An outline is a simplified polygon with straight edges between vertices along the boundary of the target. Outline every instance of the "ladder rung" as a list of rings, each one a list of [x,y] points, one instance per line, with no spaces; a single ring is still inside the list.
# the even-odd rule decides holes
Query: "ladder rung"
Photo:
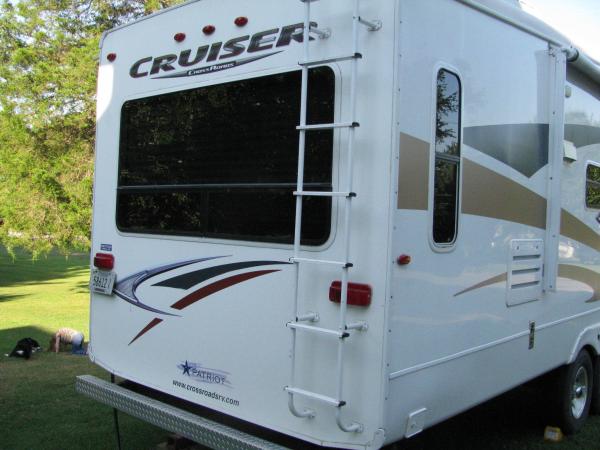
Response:
[[[333,330],[326,328],[317,327],[310,325],[303,324],[295,322],[288,322],[286,325],[290,328],[294,329],[298,329],[306,331],[318,333],[336,337],[342,339],[350,336],[350,334],[345,331]]]
[[[313,130],[323,130],[339,128],[352,128],[361,126],[358,122],[344,122],[342,123],[318,124],[311,125],[297,126],[296,129],[302,131],[302,130],[306,131]]]
[[[334,57],[326,59],[318,60],[314,60],[302,62],[299,62],[299,65],[305,67],[310,67],[328,63],[345,61],[354,59],[358,59],[362,58],[362,54],[357,52],[353,54]]]
[[[353,267],[353,263],[346,262],[326,260],[313,259],[307,258],[302,258],[292,257],[289,262],[296,263],[312,263],[317,264],[334,265],[339,266],[344,268],[348,268]]]
[[[306,196],[329,197],[356,197],[356,193],[352,192],[348,192],[316,191],[295,191],[292,193],[296,196]]]
[[[347,403],[344,401],[335,399],[335,398],[298,388],[286,386],[284,390],[291,394],[299,395],[316,400],[320,401],[327,404],[337,407],[342,407]]]

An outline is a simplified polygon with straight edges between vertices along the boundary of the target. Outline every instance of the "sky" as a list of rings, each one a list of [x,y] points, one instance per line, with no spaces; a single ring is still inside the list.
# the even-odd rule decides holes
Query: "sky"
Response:
[[[572,40],[575,45],[583,50],[591,57],[600,62],[600,0],[520,0],[523,9],[543,20]]]

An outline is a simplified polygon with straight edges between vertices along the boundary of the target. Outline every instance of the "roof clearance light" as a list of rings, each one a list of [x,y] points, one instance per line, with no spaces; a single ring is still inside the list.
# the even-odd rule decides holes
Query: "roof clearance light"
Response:
[[[185,40],[186,36],[185,33],[183,33],[179,32],[181,33],[176,33],[174,36],[174,40],[177,42],[181,42]]]
[[[237,17],[234,22],[238,27],[242,27],[246,25],[248,22],[248,18],[244,16],[239,16],[241,17]]]
[[[94,266],[100,269],[108,270],[112,270],[114,267],[114,255],[105,253],[96,253],[93,262]]]
[[[116,53],[109,53],[107,56],[107,60],[110,62],[114,62],[115,61],[117,56]]]
[[[347,304],[350,305],[367,307],[371,304],[372,292],[371,286],[367,284],[355,283],[349,282],[348,285]],[[336,303],[341,303],[341,281],[337,280],[332,282],[329,291],[329,300]]]
[[[213,34],[214,33],[216,29],[215,26],[211,25],[205,25],[202,30],[204,34],[209,35]]]

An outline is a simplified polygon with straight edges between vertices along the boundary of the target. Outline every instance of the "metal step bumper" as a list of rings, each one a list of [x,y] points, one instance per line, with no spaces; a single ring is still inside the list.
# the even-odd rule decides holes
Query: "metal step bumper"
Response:
[[[214,449],[286,449],[286,448],[241,431],[199,416],[162,402],[131,391],[120,386],[90,375],[83,375],[76,377],[75,387],[77,392],[92,399],[159,427],[185,437],[193,441]]]

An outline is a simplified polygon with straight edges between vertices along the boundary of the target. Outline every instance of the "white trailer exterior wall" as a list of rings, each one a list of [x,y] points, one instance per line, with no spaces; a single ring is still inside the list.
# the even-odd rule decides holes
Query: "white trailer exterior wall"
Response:
[[[303,3],[274,1],[253,9],[238,1],[204,1],[191,3],[108,34],[103,42],[99,84],[98,135],[94,221],[94,252],[100,252],[102,243],[110,245],[116,258],[115,270],[121,279],[144,270],[182,261],[219,256],[224,264],[263,260],[283,262],[276,273],[242,283],[222,291],[186,310],[182,317],[161,316],[113,297],[93,294],[91,318],[92,360],[118,375],[273,429],[316,442],[363,446],[370,442],[382,422],[381,404],[386,377],[383,364],[384,317],[387,261],[390,185],[393,99],[390,95],[394,77],[389,61],[393,59],[394,22],[375,34],[365,30],[359,41],[364,56],[359,66],[358,100],[361,126],[357,139],[354,216],[351,254],[355,257],[351,280],[369,283],[373,288],[373,304],[367,309],[350,309],[348,321],[367,320],[370,330],[348,338],[344,417],[363,423],[364,433],[343,433],[335,424],[334,407],[312,403],[318,417],[313,420],[298,419],[289,414],[284,386],[290,385],[290,331],[285,324],[293,318],[293,266],[286,264],[291,256],[291,246],[210,239],[137,235],[119,232],[115,223],[120,117],[123,103],[132,99],[298,69],[297,63],[302,59],[302,44],[294,41],[280,53],[256,62],[210,75],[159,80],[148,77],[131,78],[128,74],[133,63],[145,57],[176,53],[187,48],[299,23],[304,15]],[[336,339],[315,335],[298,334],[297,379],[298,386],[332,396],[335,388]],[[339,306],[326,300],[330,283],[341,276],[338,268],[306,266],[301,273],[301,298],[307,311],[319,311],[321,327],[336,328]],[[322,1],[313,8],[313,20],[333,29],[331,39],[316,41],[311,55],[316,59],[350,51],[351,9]],[[212,386],[188,380],[178,367],[187,361],[228,372],[231,387]],[[306,257],[317,254],[326,261],[340,259],[343,244],[339,238],[340,208],[334,199],[331,236],[324,245],[302,251]],[[344,121],[348,112],[348,64],[330,64],[335,74],[335,121]],[[178,290],[144,284],[138,286],[138,298],[161,310],[182,296]],[[334,132],[334,191],[344,170],[345,131]],[[365,17],[394,17],[393,2],[364,4]],[[240,404],[232,405],[187,390],[187,385],[203,387]],[[132,343],[134,336],[157,317],[165,321]],[[250,23],[241,31],[232,21],[238,16],[247,14]],[[211,23],[218,30],[208,38],[202,34],[202,26]],[[173,34],[182,31],[188,36],[183,44],[174,43]],[[214,265],[212,260],[191,266],[197,270]],[[187,267],[167,273],[173,277],[191,269]],[[112,64],[105,57],[113,51],[118,56]],[[151,280],[158,283],[166,277],[166,273]],[[186,389],[173,384],[181,380]],[[386,68],[373,72],[372,67]],[[139,70],[150,70],[148,64]]]
[[[108,33],[102,44],[98,88],[98,119],[92,251],[113,253],[118,289],[130,288],[138,297],[129,302],[115,295],[91,294],[91,359],[117,375],[222,412],[317,444],[355,448],[376,447],[412,434],[573,359],[583,345],[597,346],[600,312],[578,267],[592,270],[598,259],[596,212],[585,209],[585,161],[600,153],[599,142],[578,148],[578,161],[563,164],[563,224],[571,227],[561,233],[558,291],[542,293],[533,301],[507,307],[521,300],[506,280],[512,280],[510,251],[520,239],[530,244],[545,240],[548,173],[542,139],[550,121],[551,65],[548,42],[455,1],[361,1],[361,17],[382,19],[383,27],[377,32],[361,31],[358,43],[362,57],[358,62],[356,143],[350,253],[350,280],[372,286],[372,303],[368,308],[348,307],[348,322],[366,321],[368,331],[353,331],[346,341],[342,418],[363,424],[362,433],[345,433],[336,426],[333,406],[298,397],[296,404],[316,410],[315,419],[296,419],[288,410],[291,332],[285,325],[294,318],[292,245],[190,236],[120,232],[116,223],[122,105],[139,99],[297,70],[303,46],[295,37],[278,47],[285,28],[303,21],[305,5],[299,1],[270,1],[251,6],[246,2],[205,0],[188,3]],[[436,81],[440,68],[458,76],[461,84],[461,148],[458,228],[453,244],[438,246],[432,240],[436,121]],[[297,331],[296,382],[299,387],[331,396],[335,391],[336,338]],[[311,42],[311,58],[324,59],[351,52],[351,6],[321,0],[312,4],[312,20],[331,29],[331,38]],[[306,310],[319,312],[319,326],[336,329],[339,306],[327,300],[330,283],[341,278],[336,267],[307,265],[300,268],[300,302]],[[597,126],[589,117],[599,115],[598,86],[588,81],[573,84],[573,98],[565,100],[568,123]],[[330,235],[322,245],[303,248],[302,256],[330,260],[343,259],[343,199],[332,199]],[[349,120],[350,62],[328,63],[335,77],[334,121]],[[348,131],[333,131],[332,191],[342,191]],[[209,45],[207,60],[189,68],[179,66],[181,51]],[[168,281],[200,270],[213,275],[181,290]],[[221,44],[242,35],[245,52],[227,60]],[[539,138],[507,147],[493,138],[521,133]],[[218,65],[256,55],[262,58],[229,67]],[[409,266],[395,265],[400,253],[413,256]],[[535,292],[541,271],[525,278]],[[250,22],[242,29],[233,23],[236,16],[247,16]],[[139,285],[118,283],[136,274],[141,277]],[[530,349],[530,322],[535,322],[535,345]],[[217,30],[207,37],[201,30],[208,23]],[[246,51],[256,35],[257,39],[254,55]],[[177,32],[186,33],[183,43],[173,40]],[[186,298],[188,308],[173,308]],[[159,78],[177,72],[187,76]],[[195,261],[175,268],[167,265]]]
[[[436,3],[436,14],[430,14],[431,2],[402,2],[399,121],[399,193],[392,246],[394,253],[417,255],[410,266],[393,268],[388,323],[389,331],[390,389],[385,431],[404,421],[413,412],[427,409],[417,419],[429,426],[560,365],[570,362],[584,345],[598,346],[596,337],[580,339],[583,329],[598,329],[599,311],[593,287],[570,275],[575,267],[598,264],[597,211],[585,210],[585,160],[600,157],[598,143],[579,149],[577,163],[561,163],[564,189],[558,287],[556,292],[540,292],[535,301],[506,306],[513,292],[506,281],[510,266],[509,253],[512,240],[544,240],[548,169],[546,141],[536,141],[533,130],[529,142],[516,138],[526,128],[538,128],[547,135],[550,107],[552,61],[547,42],[454,1]],[[450,246],[436,246],[431,238],[434,169],[435,103],[435,78],[440,67],[458,74],[462,83],[462,128],[463,134],[460,209],[456,242]],[[600,112],[599,100],[587,94],[587,105],[570,106],[581,92],[566,100],[567,117],[578,111],[585,118]],[[425,192],[419,205],[402,195],[402,191]],[[580,221],[595,231],[586,245],[576,241],[585,232]],[[430,176],[419,180],[409,174],[424,167]],[[535,347],[529,349],[530,323],[535,322]],[[400,438],[407,430],[397,426],[393,438]]]

